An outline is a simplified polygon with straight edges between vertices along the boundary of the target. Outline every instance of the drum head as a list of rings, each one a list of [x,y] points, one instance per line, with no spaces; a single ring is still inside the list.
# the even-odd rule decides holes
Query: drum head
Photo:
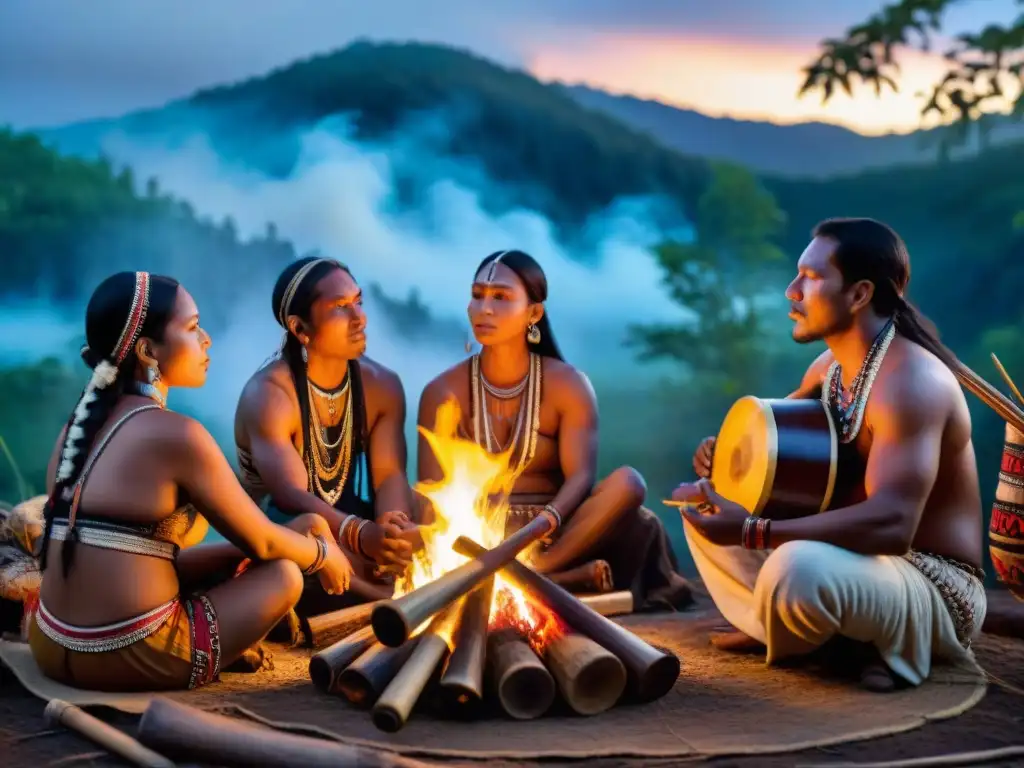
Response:
[[[711,478],[716,491],[725,498],[740,505],[753,514],[760,514],[769,498],[774,479],[777,455],[777,436],[775,420],[770,406],[759,398],[748,396],[738,400],[727,413],[716,440]]]

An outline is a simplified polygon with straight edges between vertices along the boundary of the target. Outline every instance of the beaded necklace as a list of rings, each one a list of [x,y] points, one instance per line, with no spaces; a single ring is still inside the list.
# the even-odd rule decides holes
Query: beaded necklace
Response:
[[[327,441],[327,428],[321,422],[315,402],[317,398],[327,401],[329,417],[336,415],[336,401],[350,392],[350,378],[347,373],[344,383],[337,391],[328,392],[318,387],[307,378],[307,388],[310,405],[309,409],[308,442],[312,460],[309,475],[312,490],[327,503],[334,506],[344,490],[350,469],[353,443],[353,405],[351,396],[346,397],[343,410],[340,435],[333,441]],[[332,462],[331,451],[336,449],[337,453]],[[324,485],[334,485],[328,491]]]
[[[877,335],[848,391],[842,387],[842,369],[837,360],[832,362],[825,376],[825,385],[822,390],[821,401],[835,415],[839,428],[839,440],[843,443],[853,442],[858,435],[862,425],[868,399],[875,379],[895,333],[895,322],[890,318]]]
[[[514,472],[517,477],[531,462],[536,452],[539,426],[542,374],[542,363],[539,355],[531,353],[528,375],[521,381],[510,388],[496,387],[485,378],[481,371],[479,354],[471,357],[471,388],[474,441],[490,453],[500,453],[510,450],[519,453]],[[496,399],[509,400],[518,397],[526,392],[520,402],[515,423],[505,446],[499,445],[493,433],[491,417],[486,407],[488,394]]]

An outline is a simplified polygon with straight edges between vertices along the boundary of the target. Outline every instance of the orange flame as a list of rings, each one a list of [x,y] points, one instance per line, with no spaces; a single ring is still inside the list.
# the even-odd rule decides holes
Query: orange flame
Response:
[[[440,577],[469,560],[452,549],[454,542],[462,535],[487,548],[495,547],[503,538],[509,508],[508,499],[517,478],[509,466],[513,447],[500,454],[492,454],[474,442],[457,436],[461,411],[456,400],[449,400],[438,408],[434,431],[419,429],[434,454],[443,476],[441,481],[416,483],[415,490],[431,502],[435,515],[434,523],[421,529],[424,548],[416,554],[408,570],[395,589],[396,598]],[[526,598],[525,594],[505,580],[496,574],[491,610],[491,620],[516,629],[532,643],[542,643],[557,627],[557,618]]]

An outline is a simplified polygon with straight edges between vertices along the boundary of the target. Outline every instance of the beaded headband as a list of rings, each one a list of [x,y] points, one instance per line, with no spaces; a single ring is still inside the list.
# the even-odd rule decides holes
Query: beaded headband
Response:
[[[117,343],[111,356],[117,366],[123,362],[139,337],[148,312],[150,297],[150,275],[146,272],[136,272],[134,294],[129,314]]]
[[[96,400],[96,392],[114,384],[118,375],[118,368],[130,352],[139,336],[148,312],[150,297],[150,273],[136,271],[134,291],[129,313],[115,347],[108,357],[99,361],[74,412],[74,418],[68,429],[56,477],[58,484],[70,478],[74,470],[73,461],[79,452],[77,444],[85,435],[81,423],[87,419],[89,406]],[[76,489],[69,487],[64,490],[64,499],[71,501]]]
[[[328,259],[318,258],[307,263],[301,267],[291,279],[282,295],[281,303],[278,309],[278,323],[287,330],[287,318],[290,313],[290,307],[296,293],[304,280],[312,270],[316,266],[323,263],[336,263]]]

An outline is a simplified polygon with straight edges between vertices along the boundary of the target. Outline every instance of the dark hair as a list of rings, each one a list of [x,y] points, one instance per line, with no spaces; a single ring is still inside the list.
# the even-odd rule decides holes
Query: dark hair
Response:
[[[310,255],[297,260],[287,266],[278,277],[272,293],[272,310],[278,322],[286,331],[279,355],[287,364],[292,377],[299,404],[304,446],[303,457],[311,487],[315,469],[312,456],[313,446],[307,445],[309,441],[310,406],[307,383],[306,364],[302,357],[303,347],[296,335],[287,327],[287,316],[294,315],[309,323],[313,303],[317,297],[316,287],[321,280],[335,270],[341,270],[354,278],[349,267],[338,261]],[[337,506],[347,506],[357,497],[360,484],[365,478],[369,503],[374,502],[374,491],[368,457],[369,447],[368,421],[365,406],[365,394],[358,361],[352,360],[348,366],[350,385],[349,395],[353,409],[353,443],[351,457],[352,466],[347,483],[337,502]]]
[[[126,271],[109,276],[95,289],[87,305],[85,324],[86,345],[82,350],[82,360],[95,371],[69,418],[60,456],[55,483],[45,509],[46,526],[40,563],[42,570],[46,567],[47,546],[55,517],[68,517],[73,499],[73,490],[81,475],[87,458],[98,435],[124,391],[125,384],[132,380],[139,362],[135,350],[135,341],[144,336],[158,342],[163,340],[166,327],[174,311],[179,285],[173,278]],[[62,549],[62,565],[65,576],[69,570],[78,536],[77,526],[72,526]],[[103,373],[109,373],[113,382],[104,377]]]
[[[483,259],[474,274],[478,275],[485,267],[500,259],[500,263],[510,269],[521,281],[531,302],[542,303],[546,301],[548,296],[548,287],[545,273],[537,261],[525,252],[518,250],[496,251]],[[529,343],[530,350],[540,355],[565,361],[554,337],[547,309],[536,325],[540,333],[540,341],[536,344]]]
[[[956,373],[962,366],[956,355],[941,342],[936,326],[904,297],[911,275],[909,252],[903,240],[892,228],[881,222],[868,218],[835,218],[823,221],[814,228],[812,236],[829,238],[838,243],[832,258],[844,279],[844,288],[864,279],[874,284],[871,306],[881,317],[892,317],[898,333],[928,350]]]

